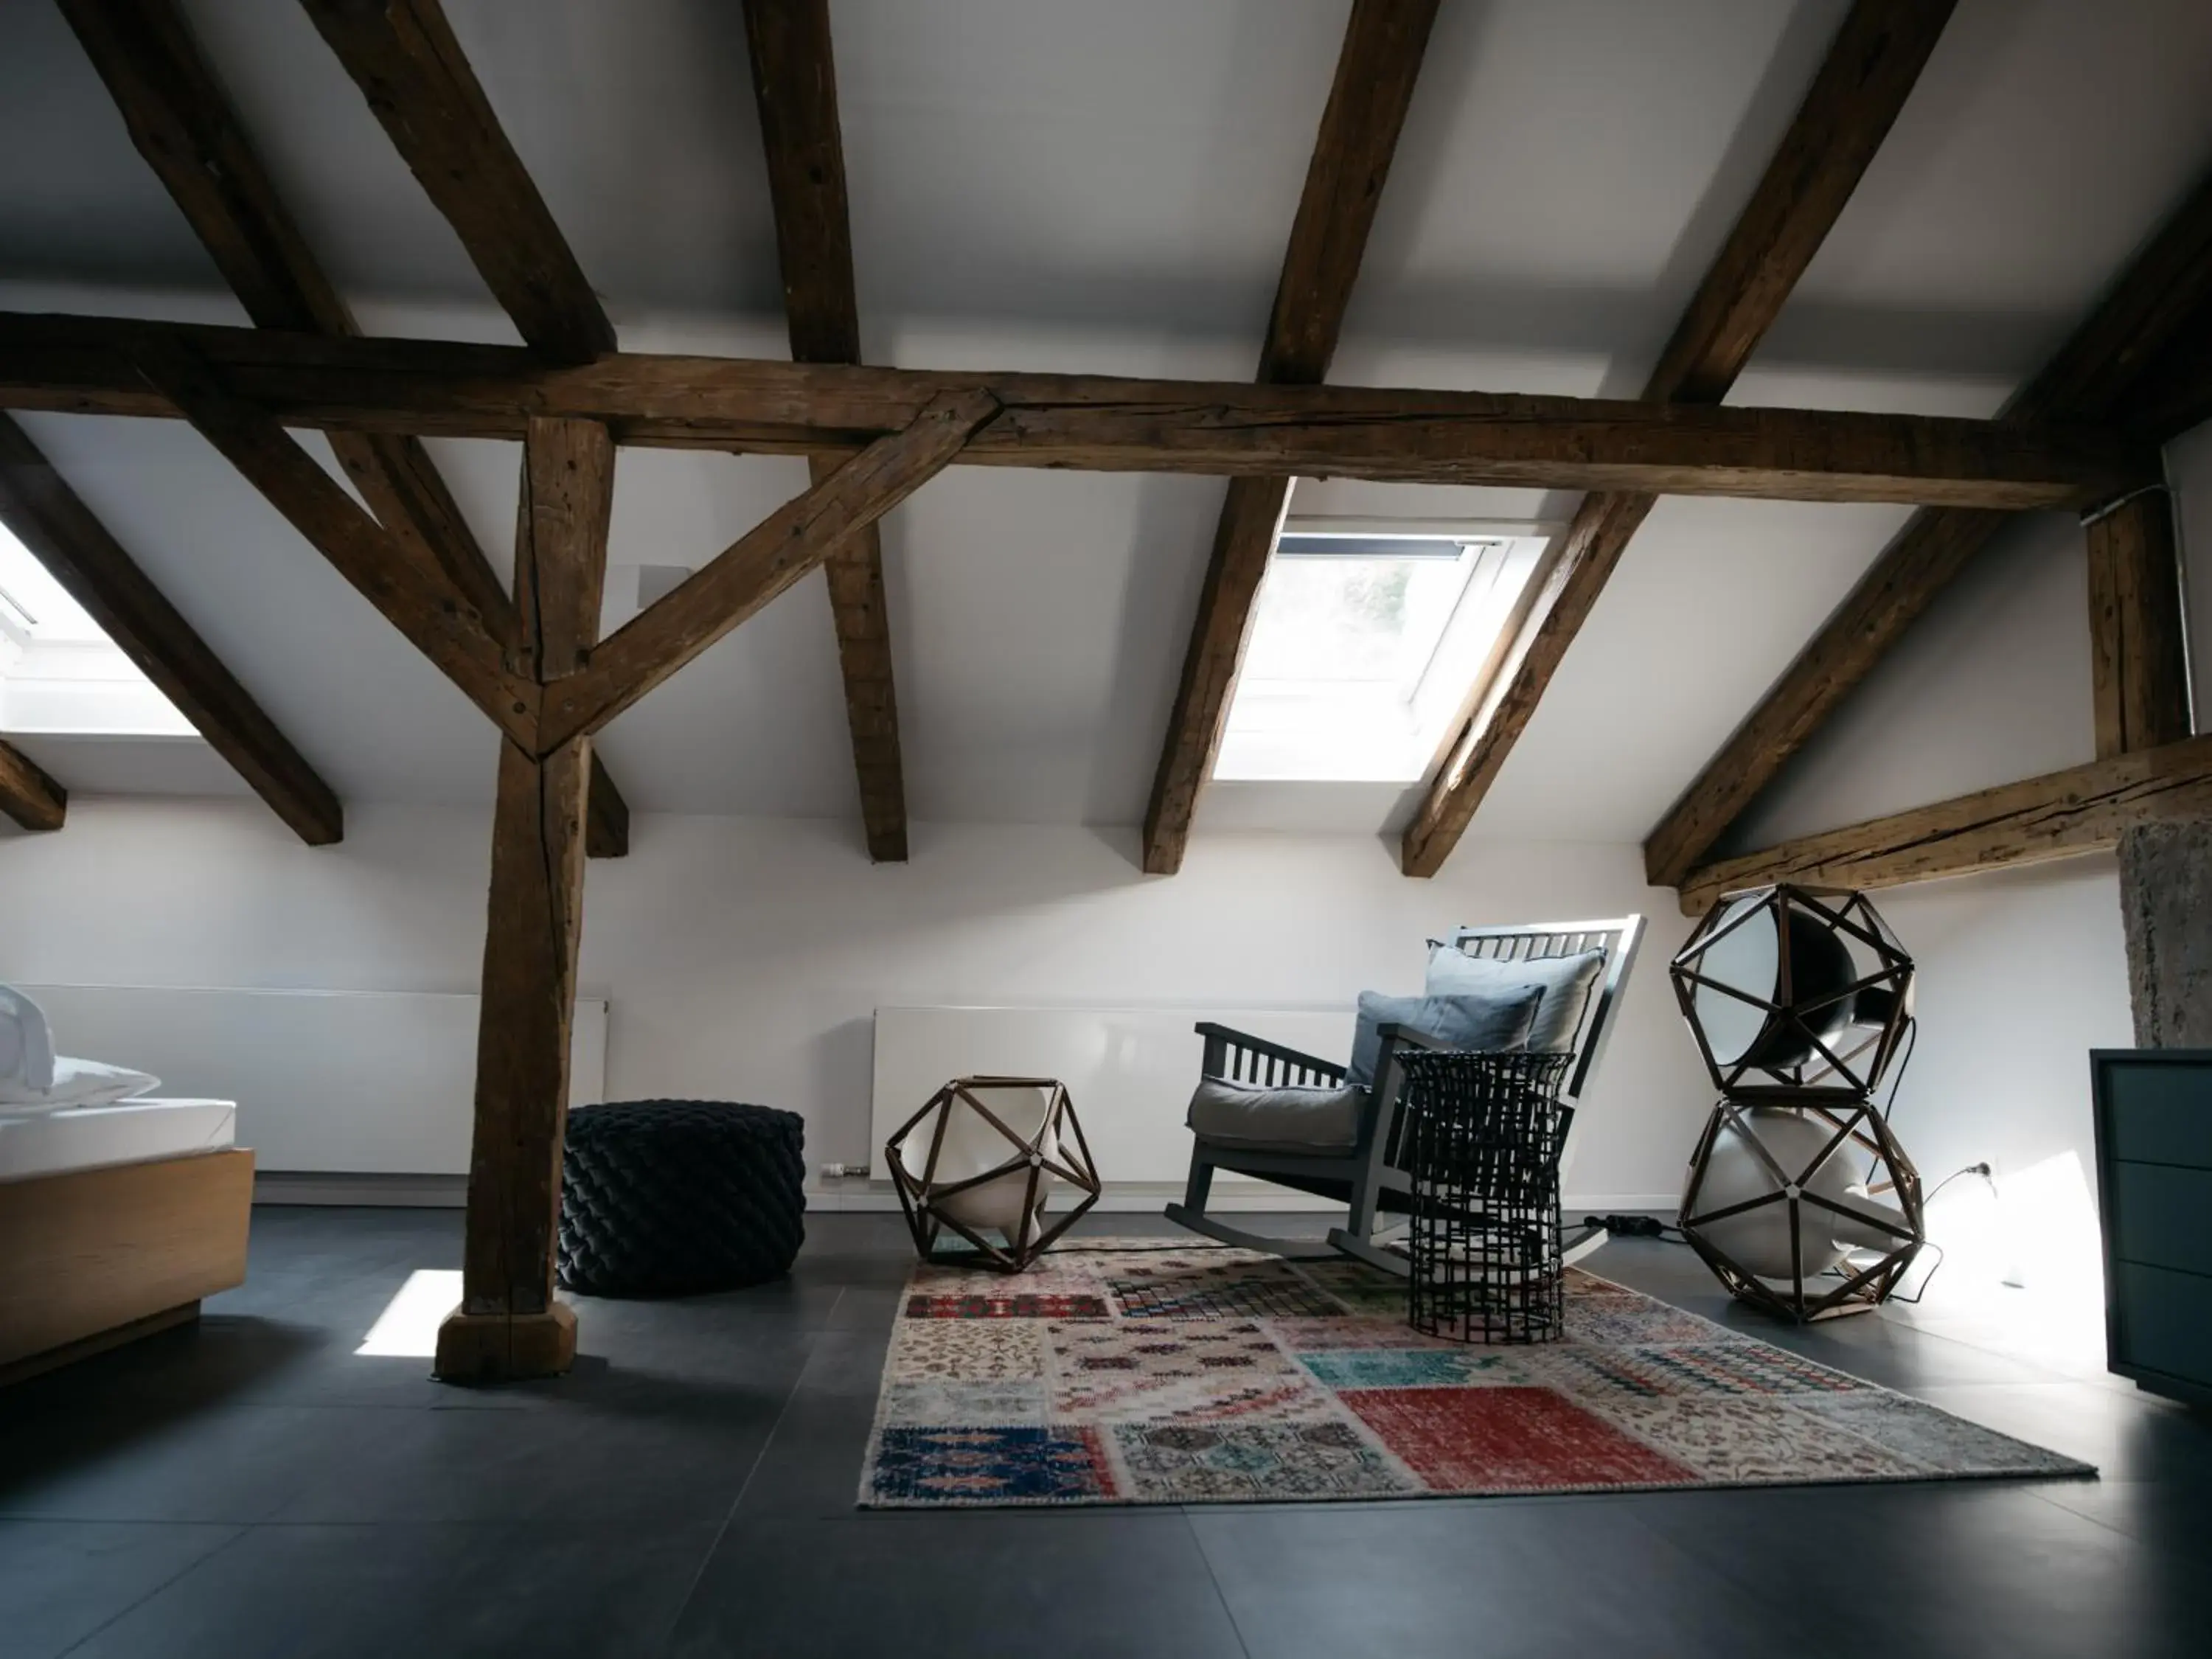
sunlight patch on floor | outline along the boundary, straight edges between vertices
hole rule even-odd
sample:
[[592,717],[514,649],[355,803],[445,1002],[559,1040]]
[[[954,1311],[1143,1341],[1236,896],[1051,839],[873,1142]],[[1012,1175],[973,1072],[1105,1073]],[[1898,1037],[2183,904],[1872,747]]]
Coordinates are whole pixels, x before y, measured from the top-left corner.
[[[2100,1240],[2087,1173],[2071,1151],[1988,1182],[1970,1176],[1953,1185],[1928,1206],[1929,1234],[1944,1254],[1918,1305],[1893,1302],[1885,1312],[1917,1328],[2078,1376],[2100,1376],[2106,1370],[2106,1337]],[[1907,1283],[1919,1284],[1922,1270],[1916,1267]]]
[[435,1357],[437,1333],[441,1323],[461,1303],[463,1274],[460,1270],[417,1269],[412,1273],[381,1312],[355,1353],[358,1356],[432,1358]]

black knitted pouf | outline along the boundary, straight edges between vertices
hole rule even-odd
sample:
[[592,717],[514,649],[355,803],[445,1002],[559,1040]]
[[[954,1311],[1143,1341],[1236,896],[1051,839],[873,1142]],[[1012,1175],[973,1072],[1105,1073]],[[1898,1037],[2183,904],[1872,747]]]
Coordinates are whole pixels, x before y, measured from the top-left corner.
[[576,1109],[567,1118],[556,1273],[563,1288],[605,1297],[655,1297],[726,1289],[761,1283],[787,1272],[804,1239],[803,1119],[793,1113],[759,1106],[703,1101],[653,1100],[605,1103]]

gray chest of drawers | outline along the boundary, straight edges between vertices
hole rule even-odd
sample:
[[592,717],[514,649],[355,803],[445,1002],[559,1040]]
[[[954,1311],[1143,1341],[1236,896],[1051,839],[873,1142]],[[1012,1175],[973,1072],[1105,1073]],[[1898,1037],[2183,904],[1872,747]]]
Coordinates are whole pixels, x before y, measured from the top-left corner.
[[2091,1055],[2101,1224],[2104,1237],[2109,1367],[2148,1390],[2212,1407],[2212,1049],[2095,1050]]

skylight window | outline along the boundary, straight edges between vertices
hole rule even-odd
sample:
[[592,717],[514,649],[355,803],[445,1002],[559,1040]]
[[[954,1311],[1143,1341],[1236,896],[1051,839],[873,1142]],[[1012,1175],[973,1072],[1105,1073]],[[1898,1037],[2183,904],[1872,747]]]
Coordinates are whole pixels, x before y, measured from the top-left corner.
[[0,526],[0,732],[31,735],[56,734],[177,737],[197,736],[192,726],[12,533]]
[[1412,782],[1422,776],[1480,673],[1542,548],[1535,536],[1301,532],[1285,531],[1270,562],[1213,775],[1216,779]]

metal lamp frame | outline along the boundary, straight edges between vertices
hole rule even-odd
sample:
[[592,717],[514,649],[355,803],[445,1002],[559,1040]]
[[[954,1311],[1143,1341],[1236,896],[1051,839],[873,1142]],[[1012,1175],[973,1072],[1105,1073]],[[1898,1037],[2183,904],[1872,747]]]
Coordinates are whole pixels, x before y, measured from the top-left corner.
[[[1733,1296],[1778,1316],[1802,1322],[1873,1310],[1893,1292],[1926,1241],[1921,1177],[1873,1101],[1875,1091],[1913,1030],[1911,999],[1915,965],[1862,892],[1780,884],[1759,892],[1759,903],[1742,905],[1745,891],[1723,895],[1669,964],[1680,1010],[1723,1099],[1711,1112],[1692,1156],[1678,1218],[1682,1235]],[[1871,951],[1875,969],[1805,1003],[1795,999],[1789,923],[1794,910]],[[1808,1204],[1889,1235],[1891,1243],[1863,1266],[1851,1253],[1842,1280],[1831,1289],[1808,1291],[1799,1223]],[[1713,1224],[1777,1205],[1786,1206],[1792,1270],[1786,1282],[1751,1273],[1715,1243],[1705,1231]],[[1702,973],[1704,957],[1721,939],[1762,917],[1771,919],[1779,941],[1776,989],[1769,999]],[[1698,1206],[1714,1149],[1723,1133],[1733,1128],[1765,1167],[1773,1189],[1755,1198],[1704,1212]],[[1737,1060],[1725,1062],[1716,1056],[1696,1007],[1699,990],[1717,993],[1763,1011],[1762,1031]],[[1812,1177],[1849,1146],[1872,1156],[1866,1190],[1894,1198],[1898,1218],[1836,1202],[1810,1189]],[[1787,1169],[1758,1131],[1757,1114],[1768,1110],[1793,1110],[1821,1119],[1833,1132],[1802,1168]],[[1822,1038],[1814,1017],[1870,988],[1888,992],[1889,1004],[1880,1024],[1856,1041]],[[1778,1022],[1810,1050],[1804,1059],[1786,1066],[1748,1064]]]
[[[1802,1322],[1872,1310],[1890,1295],[1925,1243],[1923,1198],[1919,1174],[1881,1115],[1868,1099],[1840,1103],[1831,1096],[1802,1097],[1794,1102],[1724,1100],[1716,1106],[1693,1152],[1678,1223],[1686,1241],[1732,1294],[1767,1311]],[[1808,1205],[1889,1234],[1894,1242],[1871,1263],[1850,1268],[1835,1288],[1809,1295],[1799,1224],[1803,1206]],[[1786,1206],[1792,1267],[1786,1292],[1745,1268],[1714,1243],[1704,1231],[1711,1224],[1779,1204]],[[1702,1212],[1697,1208],[1711,1152],[1723,1129],[1735,1127],[1775,1182],[1772,1191],[1750,1200]],[[1839,1203],[1809,1189],[1812,1177],[1848,1144],[1872,1154],[1889,1180],[1869,1188],[1894,1194],[1903,1225],[1884,1215]],[[1813,1158],[1795,1171],[1784,1166],[1756,1130],[1754,1113],[1794,1109],[1824,1120],[1835,1132]]]
[[[1065,1084],[1055,1079],[1004,1076],[970,1076],[950,1080],[889,1138],[884,1146],[887,1165],[917,1250],[924,1259],[1018,1273],[1026,1268],[1100,1199],[1102,1184]],[[942,1200],[1025,1170],[1027,1174],[1018,1235],[1001,1246],[940,1210]],[[935,1176],[951,1114],[963,1108],[973,1113],[1008,1143],[1006,1160],[978,1175],[941,1183]],[[975,1091],[1017,1087],[1048,1091],[1047,1108],[1035,1132],[1024,1138],[976,1097]],[[1037,1206],[1046,1181],[1056,1178],[1083,1194],[1076,1205],[1040,1231]],[[901,1153],[911,1133],[934,1118],[921,1177],[911,1175]],[[947,1229],[968,1243],[970,1251],[940,1251],[939,1241]]]
[[[1911,1022],[1908,1000],[1915,968],[1862,892],[1783,884],[1765,890],[1761,902],[1721,921],[1743,892],[1723,896],[1669,963],[1669,975],[1681,1011],[1717,1087],[1729,1099],[1792,1102],[1811,1092],[1856,1098],[1870,1097],[1895,1057]],[[1788,1067],[1765,1067],[1746,1063],[1759,1045],[1755,1042],[1738,1060],[1723,1061],[1716,1055],[1696,1012],[1695,996],[1701,988],[1747,1005],[1790,1029],[1813,1051],[1807,1060]],[[1811,1002],[1795,1000],[1787,921],[1793,909],[1863,945],[1881,964],[1873,971]],[[1704,955],[1723,939],[1764,915],[1773,917],[1781,942],[1776,994],[1770,1000],[1702,974]],[[1884,1021],[1863,1039],[1832,1047],[1814,1029],[1812,1017],[1870,988],[1891,993],[1891,1008]]]

